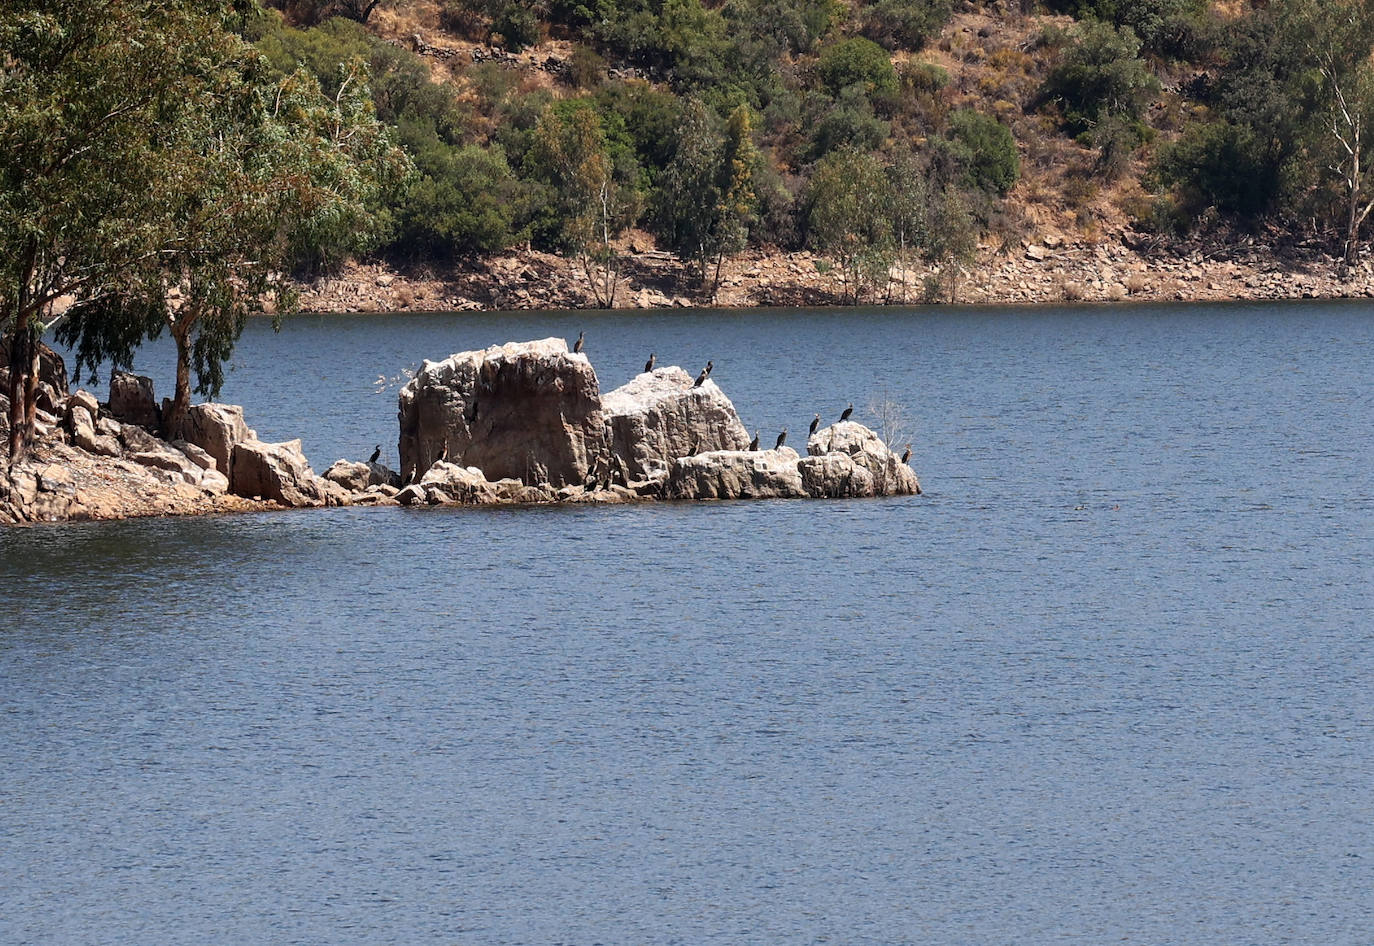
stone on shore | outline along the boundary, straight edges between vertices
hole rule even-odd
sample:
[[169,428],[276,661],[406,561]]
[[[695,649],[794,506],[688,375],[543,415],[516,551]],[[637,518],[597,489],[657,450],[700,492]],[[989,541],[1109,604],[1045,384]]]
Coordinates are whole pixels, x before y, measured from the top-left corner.
[[108,411],[111,416],[124,424],[134,424],[149,430],[158,429],[160,422],[160,413],[154,396],[153,383],[151,378],[117,370],[111,373]]
[[665,499],[720,499],[801,497],[807,495],[798,466],[799,457],[795,450],[785,446],[777,449],[761,451],[738,450],[730,451],[716,451],[677,458],[670,468],[664,491]]
[[744,450],[751,440],[730,399],[709,379],[697,388],[692,377],[680,367],[671,366],[640,374],[625,385],[605,395],[602,404],[610,450],[623,461],[631,480],[656,479],[666,475],[675,459],[697,453]]
[[311,468],[301,449],[301,440],[295,439],[279,443],[266,443],[256,440],[246,440],[235,445],[230,463],[229,482],[231,491],[236,495],[247,498],[261,498],[292,507],[323,505],[328,495]]
[[202,449],[215,460],[216,468],[228,476],[234,447],[238,443],[257,439],[257,434],[245,423],[242,406],[214,403],[202,403],[189,406],[187,411],[184,434],[186,441]]
[[871,475],[874,492],[867,495],[918,495],[921,491],[916,474],[894,451],[890,449],[878,434],[865,426],[852,421],[842,421],[816,431],[808,438],[807,450],[811,457],[837,453],[849,456],[855,464],[863,468]]
[[383,485],[399,489],[400,481],[399,475],[380,463],[370,463],[340,459],[330,466],[322,476],[326,479],[353,493],[364,493],[371,487]]
[[605,432],[598,379],[585,354],[568,352],[565,339],[552,338],[454,354],[441,362],[425,362],[417,375],[399,393],[401,471],[409,478],[421,477],[441,458],[463,467],[476,466],[490,479],[515,478],[527,484],[546,482],[557,486],[584,481],[594,460],[605,451]]

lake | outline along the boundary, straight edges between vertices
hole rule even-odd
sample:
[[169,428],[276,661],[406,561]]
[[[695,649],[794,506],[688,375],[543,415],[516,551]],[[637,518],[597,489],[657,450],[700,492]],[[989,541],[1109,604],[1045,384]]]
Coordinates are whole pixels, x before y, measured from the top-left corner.
[[[0,941],[7,943],[631,944],[1368,943],[1374,940],[1374,474],[1374,310],[1363,304],[1282,305],[294,317],[278,335],[258,321],[244,334],[224,391],[266,440],[300,436],[317,472],[339,457],[396,459],[396,378],[427,356],[583,330],[604,391],[628,381],[648,357],[712,375],[765,443],[786,425],[799,443],[814,412],[872,422],[877,401],[911,443],[923,497],[520,509],[340,509],[0,530]],[[138,364],[170,393],[170,352],[160,348]]]

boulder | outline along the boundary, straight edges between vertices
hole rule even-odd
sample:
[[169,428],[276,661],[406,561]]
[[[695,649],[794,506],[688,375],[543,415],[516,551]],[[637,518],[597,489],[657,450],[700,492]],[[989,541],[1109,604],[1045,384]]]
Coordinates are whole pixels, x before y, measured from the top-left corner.
[[72,436],[73,445],[89,453],[111,457],[120,455],[120,442],[113,436],[96,433],[92,416],[83,405],[70,406],[67,416],[68,428]]
[[808,495],[798,465],[799,457],[795,450],[785,446],[777,449],[764,451],[716,451],[678,458],[671,464],[663,495],[669,499],[716,499],[802,497]]
[[872,474],[864,467],[856,463],[849,455],[842,453],[829,453],[824,455],[803,457],[799,460],[798,467],[806,494],[813,498],[842,498],[875,496],[875,486]]
[[426,502],[426,493],[424,489],[417,484],[410,484],[399,491],[394,498],[399,505],[406,506],[417,505]]
[[215,471],[219,468],[216,460],[206,451],[195,445],[183,440],[173,440],[170,445],[185,455],[190,461],[203,470]]
[[839,453],[849,456],[853,462],[868,471],[873,481],[873,495],[918,495],[921,491],[915,472],[894,451],[890,449],[878,434],[865,426],[851,421],[843,421],[818,430],[808,438],[807,449],[811,456]]
[[385,485],[399,487],[399,475],[382,464],[358,462],[339,459],[323,474],[324,478],[352,492],[364,492],[371,486]]
[[213,458],[219,471],[228,475],[234,446],[239,443],[256,439],[256,433],[246,426],[241,406],[215,403],[192,404],[187,411],[184,433],[186,441],[200,448]]
[[88,391],[81,389],[69,395],[66,404],[66,409],[69,413],[74,407],[82,407],[86,409],[93,423],[99,416],[99,405],[96,397]]
[[113,417],[125,424],[133,424],[150,430],[159,427],[160,415],[154,395],[153,383],[150,378],[117,370],[111,373],[108,411]]
[[325,494],[301,449],[301,441],[297,439],[280,443],[266,443],[253,439],[235,443],[229,467],[229,483],[232,494],[247,498],[259,497],[289,506],[317,506],[324,502]]
[[425,361],[419,373],[399,393],[401,468],[409,476],[423,476],[441,457],[461,467],[476,466],[490,478],[516,478],[527,484],[547,482],[556,486],[583,481],[594,459],[605,453],[605,433],[598,379],[585,354],[568,352],[564,339],[551,338],[456,354],[440,362]]
[[497,498],[497,487],[487,480],[482,471],[474,467],[466,468],[447,461],[436,461],[426,472],[418,484],[429,502],[478,504],[495,502]]
[[750,439],[729,398],[709,379],[697,388],[691,376],[680,367],[670,366],[639,375],[625,385],[607,394],[601,403],[611,452],[620,457],[632,480],[662,478],[676,458],[704,452],[745,450]]

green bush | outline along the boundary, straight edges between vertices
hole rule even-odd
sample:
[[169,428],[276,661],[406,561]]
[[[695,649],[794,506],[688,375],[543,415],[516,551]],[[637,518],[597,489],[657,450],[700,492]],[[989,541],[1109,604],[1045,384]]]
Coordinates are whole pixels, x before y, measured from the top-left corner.
[[865,35],[889,49],[921,49],[949,20],[953,11],[950,0],[879,0],[862,11],[862,30]]
[[927,95],[937,94],[947,88],[950,82],[949,71],[937,64],[912,60],[902,72],[902,80],[904,85],[915,93]]
[[1140,41],[1130,28],[1119,29],[1106,23],[1094,22],[1082,25],[1074,31],[1072,41],[1064,50],[1061,62],[1051,72],[1042,88],[1042,98],[1060,103],[1066,130],[1076,135],[1089,130],[1108,115],[1119,115],[1138,120],[1146,105],[1160,92],[1160,84],[1139,55]]
[[968,186],[1005,196],[1015,184],[1019,176],[1019,158],[1011,131],[994,118],[970,109],[954,111],[949,118],[949,130],[964,168]]
[[832,95],[837,95],[844,89],[853,85],[861,85],[866,96],[895,94],[898,88],[897,75],[888,54],[881,46],[864,37],[853,37],[833,44],[822,51],[816,67],[818,77]]
[[526,5],[518,3],[507,3],[496,15],[493,19],[492,27],[494,32],[500,34],[505,48],[513,52],[519,52],[530,46],[534,45],[540,40],[540,23],[534,12]]

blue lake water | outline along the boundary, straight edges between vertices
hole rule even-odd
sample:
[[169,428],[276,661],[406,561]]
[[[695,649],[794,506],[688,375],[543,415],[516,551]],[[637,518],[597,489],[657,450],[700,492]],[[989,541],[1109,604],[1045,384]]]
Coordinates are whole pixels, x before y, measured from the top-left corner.
[[[882,399],[900,407],[925,496],[865,501],[792,501],[565,509],[349,509],[0,530],[0,943],[626,944],[631,943],[1374,943],[1374,473],[1374,311],[1364,304],[1250,306],[296,317],[278,335],[256,322],[243,338],[224,392],[266,440],[300,436],[315,467],[396,447],[394,377],[426,356],[584,329],[604,390],[628,380],[651,352],[694,373],[704,364],[765,442],[787,425],[799,442],[814,411],[831,421],[852,400],[859,421]],[[149,350],[140,366],[170,391],[169,352]]]

